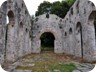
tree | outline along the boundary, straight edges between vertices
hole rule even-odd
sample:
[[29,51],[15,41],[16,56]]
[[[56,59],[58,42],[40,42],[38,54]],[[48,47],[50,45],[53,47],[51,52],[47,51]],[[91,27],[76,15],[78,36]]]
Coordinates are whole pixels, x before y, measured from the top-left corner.
[[68,2],[62,1],[63,2],[56,1],[58,2],[54,2],[52,5],[51,12],[51,14],[55,14],[60,17],[63,18],[64,18],[70,7],[67,3]]
[[47,13],[45,14],[55,14],[60,17],[63,18],[64,18],[70,8],[73,4],[75,0],[63,0],[61,1],[62,2],[58,1],[51,3],[47,1],[44,1],[43,4],[42,2],[38,8],[38,12],[37,10],[35,16],[39,16],[39,15]]
[[51,2],[45,1],[38,6],[38,11],[36,11],[35,16],[42,15],[40,14],[50,13],[51,5],[53,4],[49,3]]
[[67,2],[69,6],[72,6],[73,4],[76,0],[62,0],[66,2]]

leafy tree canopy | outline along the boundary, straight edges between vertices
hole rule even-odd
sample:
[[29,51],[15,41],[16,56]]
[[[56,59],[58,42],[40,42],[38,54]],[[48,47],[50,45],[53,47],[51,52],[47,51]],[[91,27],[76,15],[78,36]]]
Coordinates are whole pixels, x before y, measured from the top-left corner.
[[35,16],[39,16],[39,15],[47,13],[50,14],[55,14],[60,17],[63,18],[64,18],[66,14],[75,1],[76,0],[63,0],[61,1],[62,2],[58,1],[51,3],[47,1],[45,1],[38,6],[38,10],[36,11]]

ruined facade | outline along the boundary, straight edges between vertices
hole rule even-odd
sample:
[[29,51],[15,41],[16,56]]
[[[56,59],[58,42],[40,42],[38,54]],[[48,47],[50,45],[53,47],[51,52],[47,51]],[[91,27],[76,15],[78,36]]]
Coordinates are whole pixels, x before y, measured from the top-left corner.
[[[3,62],[5,60],[6,60],[10,62],[13,61],[15,61],[17,58],[25,55],[31,53],[31,37],[29,33],[30,33],[31,27],[31,18],[23,1],[24,0],[8,0],[2,4],[0,11],[0,34],[1,32],[0,37],[0,53],[2,54],[0,54],[2,58],[4,58]],[[8,17],[9,21],[8,25],[7,23],[6,16],[7,18]]]
[[[91,62],[96,61],[96,38],[95,40],[96,34],[96,27],[94,24],[95,17],[96,11],[95,7],[93,3],[87,0],[76,0],[76,1],[70,9],[64,19],[62,19],[55,15],[51,14],[50,13],[47,18],[47,13],[39,16],[33,21],[32,21],[25,4],[23,0],[7,0],[7,1],[3,3],[0,9],[0,61],[2,64],[5,60],[6,61],[12,62],[23,56],[27,54],[34,53],[40,53],[41,51],[41,38],[40,40],[41,35],[45,33],[46,32],[50,32],[55,37],[54,44],[54,53],[64,53],[74,55],[78,57],[83,57],[83,59],[89,62]],[[9,19],[9,23],[7,25],[7,21],[6,19],[7,15]]]

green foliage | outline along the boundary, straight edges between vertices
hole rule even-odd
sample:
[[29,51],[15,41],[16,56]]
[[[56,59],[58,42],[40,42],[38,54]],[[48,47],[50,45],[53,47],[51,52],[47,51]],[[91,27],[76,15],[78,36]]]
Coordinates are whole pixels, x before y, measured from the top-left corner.
[[74,64],[70,63],[71,64],[58,64],[50,67],[50,69],[52,72],[56,72],[57,71],[53,71],[56,69],[61,71],[62,72],[71,72],[76,69],[76,66]]
[[68,6],[67,2],[63,1],[61,3],[58,1],[56,2],[54,2],[51,9],[51,14],[55,14],[60,17],[63,18],[64,18],[66,14],[70,7]]
[[47,13],[50,14],[55,14],[60,17],[63,18],[64,18],[66,14],[75,1],[76,0],[63,0],[61,1],[62,2],[58,1],[51,3],[47,1],[45,1],[38,6],[38,10],[36,12],[35,16],[39,16],[39,15]]
[[62,0],[66,2],[67,2],[69,6],[72,6],[73,4],[76,0]]
[[49,13],[51,8],[51,4],[52,5],[50,2],[46,1],[45,1],[39,5],[38,8],[38,12],[37,10],[35,16],[37,16],[45,13]]

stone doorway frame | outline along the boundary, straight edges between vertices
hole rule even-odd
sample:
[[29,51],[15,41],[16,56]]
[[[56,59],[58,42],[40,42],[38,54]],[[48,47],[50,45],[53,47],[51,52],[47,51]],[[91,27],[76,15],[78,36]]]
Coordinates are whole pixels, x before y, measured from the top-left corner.
[[54,43],[54,53],[63,53],[62,46],[62,37],[61,36],[63,35],[59,35],[57,31],[56,30],[52,30],[48,28],[40,30],[40,32],[38,32],[38,33],[34,39],[32,40],[34,41],[32,45],[33,45],[33,51],[32,49],[33,53],[40,53],[41,51],[41,42],[40,38],[43,33],[48,32],[52,33],[53,34],[55,38]]

